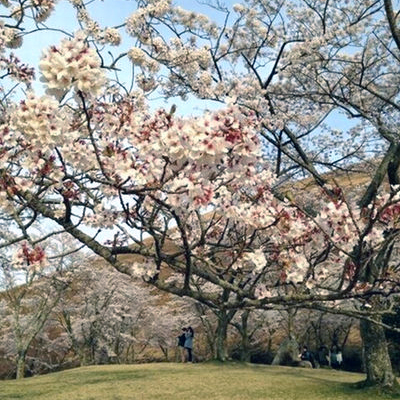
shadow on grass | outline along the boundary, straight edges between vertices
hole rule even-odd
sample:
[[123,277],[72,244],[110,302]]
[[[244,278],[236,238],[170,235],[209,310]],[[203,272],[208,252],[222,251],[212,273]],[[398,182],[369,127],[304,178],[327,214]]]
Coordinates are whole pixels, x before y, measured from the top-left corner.
[[[377,399],[400,399],[400,384],[399,384],[393,388],[379,387],[369,385],[365,380],[357,382],[341,382],[340,371],[334,370],[322,370],[325,372],[331,371],[333,373],[328,376],[315,375],[321,370],[297,368],[294,367],[270,366],[272,368],[268,368],[268,374],[280,376],[282,373],[282,368],[286,368],[284,374],[295,377],[295,378],[304,379],[316,382],[323,392],[325,386],[331,390],[333,385],[338,392],[349,396],[350,399],[353,396],[361,395],[366,399],[370,400]],[[251,368],[257,367],[259,364],[252,364],[241,362],[231,362],[227,363],[216,361],[211,361],[206,364],[217,366],[236,368],[234,367],[242,368],[247,366]]]
[[366,399],[370,400],[377,399],[400,399],[400,392],[398,388],[394,389],[389,389],[382,387],[370,386],[365,384],[365,381],[356,382],[354,383],[348,382],[344,382],[336,381],[331,379],[327,379],[320,377],[308,377],[308,379],[314,381],[318,382],[322,392],[324,389],[325,385],[329,385],[329,390],[331,391],[333,386],[336,388],[337,392],[347,395],[351,398],[352,396],[361,395]]
[[349,384],[353,392],[363,392],[369,395],[368,399],[369,398],[373,399],[379,397],[391,399],[400,399],[400,385],[398,382],[394,387],[390,387],[371,385],[368,381],[364,380],[364,381],[357,382],[352,384]]
[[395,385],[393,388],[383,387],[369,384],[366,380],[355,382],[344,382],[340,381],[340,376],[337,376],[336,380],[334,376],[329,377],[325,377],[309,374],[307,374],[307,370],[299,370],[295,368],[287,371],[287,375],[292,375],[312,381],[319,382],[322,391],[326,384],[327,385],[336,387],[338,391],[349,396],[349,398],[353,395],[357,395],[361,394],[366,399],[370,400],[375,399],[400,399],[400,384]]

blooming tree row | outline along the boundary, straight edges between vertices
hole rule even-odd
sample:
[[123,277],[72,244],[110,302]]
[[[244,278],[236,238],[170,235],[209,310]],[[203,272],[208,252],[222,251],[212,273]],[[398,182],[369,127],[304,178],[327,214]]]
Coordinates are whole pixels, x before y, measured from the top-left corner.
[[167,359],[171,356],[170,350],[174,350],[176,345],[176,337],[181,327],[190,324],[196,327],[190,305],[178,298],[174,299],[162,296],[138,280],[134,282],[128,277],[97,262],[79,262],[75,261],[72,265],[66,266],[63,271],[52,272],[51,277],[45,271],[21,285],[21,271],[13,270],[9,266],[2,269],[6,275],[0,303],[1,338],[0,343],[0,352],[4,361],[6,359],[13,363],[17,379],[24,377],[29,370],[34,373],[58,369],[68,365],[84,365],[113,362],[130,363],[146,357],[147,350],[155,354],[162,352]]

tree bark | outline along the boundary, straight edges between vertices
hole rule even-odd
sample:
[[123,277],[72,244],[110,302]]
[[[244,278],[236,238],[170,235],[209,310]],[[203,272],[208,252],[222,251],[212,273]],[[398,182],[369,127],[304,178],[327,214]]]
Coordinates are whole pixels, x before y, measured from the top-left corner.
[[16,379],[21,379],[25,377],[26,356],[26,352],[24,351],[19,351],[17,357],[17,362]]
[[250,313],[250,310],[246,310],[242,313],[241,318],[241,331],[240,329],[241,339],[240,360],[244,362],[250,362],[250,340],[248,332],[248,321]]
[[245,362],[250,362],[251,358],[250,345],[250,341],[248,336],[245,332],[241,340],[241,346],[240,357],[240,361]]
[[391,362],[388,351],[384,328],[370,321],[362,320],[360,322],[360,330],[363,343],[364,359],[367,376],[366,381],[363,383],[367,386],[377,386],[390,391],[399,389],[399,385],[393,372]]
[[226,342],[228,325],[230,320],[228,314],[226,310],[222,310],[217,313],[218,319],[218,323],[216,331],[216,352],[215,356],[216,360],[221,361],[226,361],[228,357],[227,354]]

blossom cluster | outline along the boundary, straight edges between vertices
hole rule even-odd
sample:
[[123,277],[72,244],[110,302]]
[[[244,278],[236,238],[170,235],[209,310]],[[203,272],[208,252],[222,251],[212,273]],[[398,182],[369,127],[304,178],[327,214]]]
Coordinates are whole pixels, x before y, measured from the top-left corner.
[[22,42],[22,38],[20,34],[17,29],[10,28],[5,26],[3,21],[0,21],[0,48],[2,51],[5,47],[12,48],[17,48],[21,46]]
[[19,59],[15,55],[11,53],[8,57],[0,55],[0,67],[2,70],[6,70],[8,74],[12,77],[12,79],[23,83],[28,84],[32,82],[35,76],[34,72],[34,68],[30,67],[23,63],[21,63]]
[[78,19],[84,27],[84,30],[87,35],[92,37],[97,42],[101,44],[109,44],[115,46],[119,45],[121,42],[121,36],[117,29],[109,27],[101,28],[99,23],[91,18],[89,14],[85,8],[84,9],[82,0],[72,2],[77,9],[77,15]]
[[31,0],[32,6],[31,4],[34,14],[34,18],[36,22],[43,22],[48,19],[51,13],[54,9],[55,4],[55,0]]
[[[191,31],[198,31],[205,29],[210,34],[216,34],[216,28],[206,16],[193,12],[189,12],[179,7],[168,8],[166,2],[153,2],[146,7],[139,8],[127,21],[127,32],[138,39],[142,45],[149,46],[145,53],[140,46],[128,50],[128,56],[134,65],[139,65],[142,70],[143,76],[136,81],[148,91],[154,88],[154,84],[158,80],[153,76],[160,70],[160,63],[167,65],[170,70],[175,70],[164,84],[164,91],[169,92],[168,85],[172,86],[171,91],[176,90],[175,79],[180,80],[182,76],[191,81],[191,86],[205,97],[209,95],[212,82],[212,77],[208,70],[211,63],[210,45],[197,46],[196,38],[193,34],[187,40],[174,36],[168,39],[160,36],[158,32],[152,28],[151,19],[155,17],[160,19],[166,12],[174,24],[181,25]],[[177,92],[173,94],[184,97],[184,94]],[[157,12],[152,11],[157,6]],[[153,86],[149,88],[151,82]]]
[[84,32],[79,32],[71,39],[63,39],[58,47],[54,46],[44,52],[40,62],[40,68],[43,80],[46,84],[48,93],[64,93],[72,88],[78,91],[95,95],[99,93],[106,81],[105,75],[101,68],[101,62],[95,51],[88,46]]
[[65,122],[62,114],[59,109],[59,105],[57,101],[48,96],[36,97],[32,92],[27,95],[26,99],[21,101],[19,106],[12,114],[10,122],[10,130],[14,132],[13,136],[8,138],[7,142],[11,144],[11,140],[16,144],[17,142],[24,147],[32,147],[35,151],[40,149],[44,152],[51,150],[56,146],[64,142],[63,129]]
[[183,9],[183,8],[178,6],[174,7],[171,19],[174,24],[179,24],[183,26],[192,32],[204,32],[212,37],[216,38],[218,35],[218,30],[216,24],[207,16],[201,13],[190,10]]
[[18,251],[14,252],[13,257],[12,263],[15,269],[26,269],[32,272],[42,270],[47,264],[47,258],[44,249],[39,246],[30,247],[27,242],[23,242],[20,247]]
[[93,227],[98,228],[112,228],[116,222],[120,219],[121,213],[116,210],[113,206],[107,208],[104,203],[96,205],[93,212],[85,218],[85,223]]
[[152,18],[160,18],[164,16],[170,10],[171,6],[171,0],[158,0],[154,1],[149,1],[147,5],[139,8],[133,13],[129,17],[126,21],[126,27],[129,34],[140,37],[142,39],[146,40],[150,39],[150,33],[148,30],[149,25],[148,24],[147,19]]
[[55,4],[57,0],[30,0],[26,2],[16,5],[15,4],[6,0],[2,1],[3,5],[4,5],[10,9],[10,13],[13,18],[17,20],[22,20],[25,16],[30,11],[31,15],[35,22],[39,23],[43,22],[48,19],[54,9]]

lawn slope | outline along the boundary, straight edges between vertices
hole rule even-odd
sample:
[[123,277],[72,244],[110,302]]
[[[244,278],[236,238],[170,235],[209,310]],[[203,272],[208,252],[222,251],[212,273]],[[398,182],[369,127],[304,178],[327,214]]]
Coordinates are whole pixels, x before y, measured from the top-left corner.
[[258,399],[269,400],[369,400],[381,398],[375,392],[356,389],[355,383],[364,379],[363,375],[331,370],[317,370],[283,367],[237,364],[217,364],[213,363],[195,364],[184,364],[164,363],[160,364],[126,365],[114,365],[85,367],[17,381],[0,381],[0,400],[18,399],[23,400],[172,400],[254,400]]

